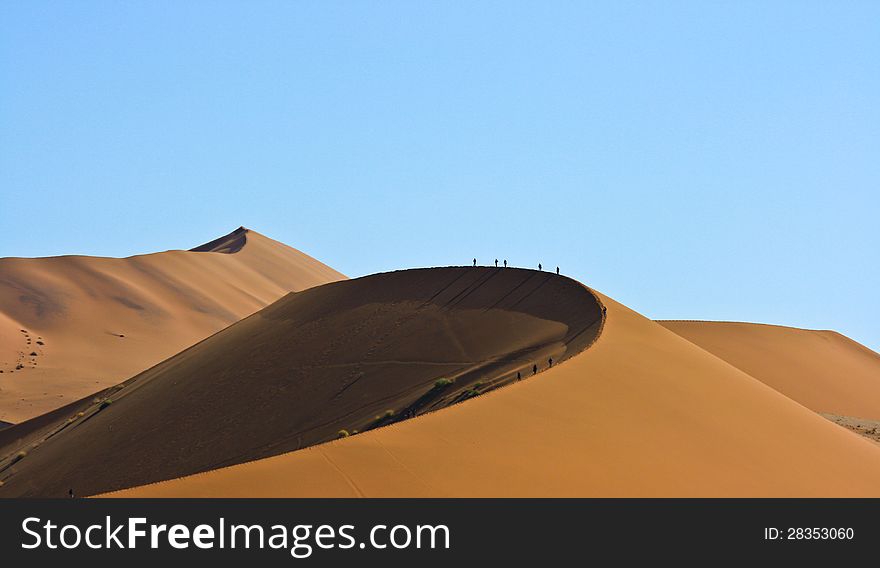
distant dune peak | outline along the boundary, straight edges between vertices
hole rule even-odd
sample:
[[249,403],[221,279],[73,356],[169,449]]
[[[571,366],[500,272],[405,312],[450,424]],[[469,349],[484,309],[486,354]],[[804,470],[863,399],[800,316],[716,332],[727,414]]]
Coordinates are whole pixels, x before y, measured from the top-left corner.
[[142,254],[125,258],[70,256],[39,258],[0,258],[0,413],[3,422],[21,422],[123,380],[268,305],[288,293],[339,280],[345,276],[299,250],[241,226],[230,233],[190,251],[179,250]]
[[247,234],[250,230],[242,225],[230,233],[191,249],[190,252],[213,252],[218,253],[233,254],[241,250],[245,245],[247,241]]

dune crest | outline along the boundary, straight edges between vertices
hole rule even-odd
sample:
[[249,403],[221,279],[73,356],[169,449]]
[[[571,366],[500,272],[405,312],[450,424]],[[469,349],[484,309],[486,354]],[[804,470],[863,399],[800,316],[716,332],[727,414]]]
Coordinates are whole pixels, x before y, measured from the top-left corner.
[[19,422],[62,406],[129,377],[271,303],[287,293],[346,278],[343,275],[299,251],[248,229],[240,228],[225,236],[190,251],[175,250],[123,258],[72,256],[0,259],[0,421]]
[[685,321],[659,321],[658,323],[816,412],[852,417],[880,420],[880,355],[864,346],[836,332],[823,330],[808,330],[782,326],[735,322]]
[[[550,273],[518,269],[456,267],[398,271],[328,284],[292,294],[143,373],[94,397],[0,433],[0,496],[63,496],[70,486],[85,495],[161,480],[278,454],[395,423],[480,396],[508,383],[543,380],[533,370],[557,366],[588,347],[600,332],[603,317],[596,297],[576,281]],[[22,460],[15,459],[22,449],[32,452]]]
[[678,335],[600,294],[608,313],[599,339],[587,350],[531,380],[512,385],[464,404],[354,437],[258,461],[115,493],[110,496],[143,497],[434,497],[740,496],[763,497],[806,496],[880,496],[880,447],[832,423]]

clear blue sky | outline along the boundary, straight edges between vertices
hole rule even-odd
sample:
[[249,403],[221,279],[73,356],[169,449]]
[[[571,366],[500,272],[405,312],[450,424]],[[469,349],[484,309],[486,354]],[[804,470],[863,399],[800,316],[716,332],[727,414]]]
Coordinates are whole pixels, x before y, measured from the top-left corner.
[[18,2],[0,6],[0,210],[3,222],[0,256],[39,256],[72,253],[119,256],[196,245],[244,225],[301,249],[351,276],[404,267],[455,264],[507,257],[514,265],[556,267],[653,318],[731,319],[833,329],[880,349],[880,2],[317,2]]

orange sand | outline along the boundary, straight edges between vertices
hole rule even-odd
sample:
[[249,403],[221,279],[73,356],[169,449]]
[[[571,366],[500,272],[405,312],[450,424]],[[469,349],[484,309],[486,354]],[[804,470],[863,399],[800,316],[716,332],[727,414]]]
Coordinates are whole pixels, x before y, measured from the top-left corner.
[[608,311],[602,335],[591,348],[566,362],[532,378],[432,414],[334,442],[262,460],[115,493],[127,497],[332,497],[480,496],[553,497],[576,496],[880,496],[880,447],[830,422],[740,370],[654,322],[601,295]]

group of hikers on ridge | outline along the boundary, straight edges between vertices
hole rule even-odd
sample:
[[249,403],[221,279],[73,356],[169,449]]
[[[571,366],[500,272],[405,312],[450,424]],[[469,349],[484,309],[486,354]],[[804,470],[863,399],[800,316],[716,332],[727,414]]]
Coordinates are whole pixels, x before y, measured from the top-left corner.
[[[508,267],[508,262],[505,258],[503,261],[503,267],[506,268]],[[497,268],[499,264],[499,259],[496,258],[494,261],[495,267]],[[473,266],[476,267],[477,265],[477,259],[473,257]],[[541,271],[543,270],[542,264],[538,262],[538,270]],[[560,273],[560,269],[557,265],[556,270],[556,274],[559,275]]]
[[[532,372],[533,376],[537,374],[538,370],[538,365],[535,363],[532,368]],[[553,367],[553,358],[549,356],[548,361],[548,369]],[[519,381],[523,378],[520,371],[517,371],[516,376],[516,380]]]

